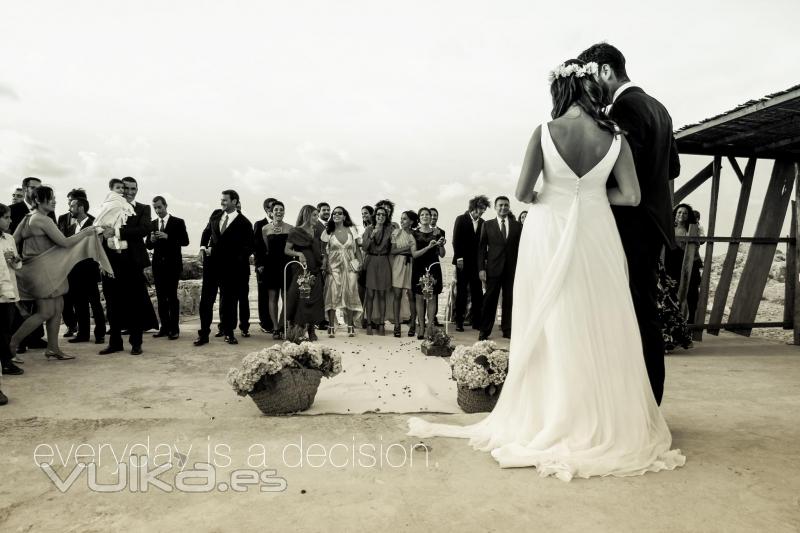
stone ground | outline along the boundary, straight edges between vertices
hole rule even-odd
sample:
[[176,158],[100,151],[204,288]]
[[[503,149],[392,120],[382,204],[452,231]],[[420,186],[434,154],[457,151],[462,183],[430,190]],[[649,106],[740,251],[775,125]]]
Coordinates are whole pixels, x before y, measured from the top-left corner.
[[[94,345],[80,345],[76,361],[45,361],[39,351],[26,354],[25,376],[5,378],[3,389],[12,401],[0,410],[0,445],[4,451],[0,489],[0,531],[220,531],[253,529],[312,531],[440,530],[469,531],[799,531],[800,527],[800,358],[799,348],[767,340],[723,334],[667,358],[668,382],[663,408],[677,446],[687,455],[687,465],[679,470],[629,478],[602,478],[565,483],[553,478],[539,478],[533,469],[501,470],[488,454],[471,450],[463,440],[422,439],[428,448],[414,448],[421,439],[406,437],[406,414],[384,414],[263,417],[249,399],[236,396],[225,383],[225,372],[247,352],[269,341],[261,332],[234,348],[217,341],[198,350],[190,346],[192,324],[186,324],[180,341],[146,340],[144,356],[98,356]],[[104,492],[117,478],[116,459],[130,463],[129,455],[145,455],[159,465],[171,458],[178,464],[158,476],[166,488],[128,481],[120,491]],[[66,479],[77,461],[98,463],[96,489],[90,489],[91,469],[81,472],[71,487],[62,493],[34,461],[34,451],[56,463],[54,474]],[[248,474],[231,470],[251,467],[263,473],[269,485],[283,491],[261,492],[258,486],[222,486]],[[461,423],[477,420],[481,415],[423,415],[431,419]],[[201,462],[217,464],[213,479],[189,471]],[[374,341],[374,350],[389,350],[398,340],[388,336]],[[457,334],[458,342],[473,342],[473,335]],[[178,491],[194,482],[197,493]]]

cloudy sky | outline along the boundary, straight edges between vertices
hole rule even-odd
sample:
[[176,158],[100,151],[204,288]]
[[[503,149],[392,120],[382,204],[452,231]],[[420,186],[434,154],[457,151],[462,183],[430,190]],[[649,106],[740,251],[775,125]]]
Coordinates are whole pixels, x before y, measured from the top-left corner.
[[[442,212],[441,226],[449,231],[471,194],[513,194],[524,150],[533,129],[548,118],[550,107],[547,72],[594,42],[606,40],[624,51],[632,79],[668,106],[676,128],[797,83],[800,60],[795,0],[737,3],[698,0],[669,2],[656,10],[643,2],[430,1],[322,0],[213,2],[207,1],[46,1],[5,2],[0,19],[0,161],[0,180],[7,197],[23,176],[37,175],[56,188],[63,213],[67,189],[83,186],[97,204],[105,194],[108,178],[129,175],[139,178],[142,202],[158,194],[167,196],[172,213],[188,220],[193,249],[222,188],[235,188],[242,194],[244,213],[253,221],[262,217],[262,198],[272,195],[285,201],[291,221],[303,203],[342,204],[356,216],[362,205],[389,196],[403,209],[434,205]],[[734,174],[728,168],[723,178],[720,231],[729,230],[737,192]],[[747,230],[752,230],[769,173],[768,162],[760,163]],[[678,186],[709,161],[687,156]],[[708,209],[708,185],[689,198],[704,214]]]

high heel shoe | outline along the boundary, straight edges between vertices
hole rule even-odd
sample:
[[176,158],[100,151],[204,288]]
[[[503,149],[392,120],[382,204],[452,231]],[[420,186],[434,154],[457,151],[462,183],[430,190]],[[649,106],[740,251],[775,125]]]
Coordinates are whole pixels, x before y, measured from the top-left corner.
[[335,338],[335,327],[330,326],[327,328],[328,332],[328,337],[331,338]]
[[409,329],[407,335],[409,337],[414,337],[416,333],[416,328],[414,324],[412,323],[409,327]]
[[371,322],[369,322],[366,329],[367,331],[367,335],[373,335],[373,326]]
[[54,358],[58,360],[70,360],[75,359],[75,357],[67,354],[46,350],[44,353],[47,359]]
[[356,337],[355,326],[348,326],[347,328],[347,332],[349,337]]
[[401,337],[401,326],[398,324],[397,323],[394,327],[394,337],[399,338]]

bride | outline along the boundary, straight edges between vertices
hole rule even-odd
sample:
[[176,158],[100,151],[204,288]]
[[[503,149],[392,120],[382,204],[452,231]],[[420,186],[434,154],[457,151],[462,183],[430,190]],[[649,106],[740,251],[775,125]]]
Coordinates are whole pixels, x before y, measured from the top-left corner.
[[[531,204],[521,238],[514,289],[514,300],[508,376],[493,412],[476,424],[463,426],[430,423],[415,417],[409,420],[409,435],[421,437],[440,436],[466,438],[476,450],[490,451],[501,467],[535,466],[542,476],[554,475],[567,482],[574,477],[637,475],[684,465],[685,457],[677,450],[671,450],[671,434],[653,396],[646,372],[639,332],[627,280],[626,260],[610,205],[638,205],[641,196],[630,147],[614,123],[601,113],[602,90],[596,80],[597,64],[570,60],[551,73],[552,121],[536,128],[529,144],[516,191],[518,200]],[[544,183],[538,195],[532,190],[541,172]],[[607,189],[606,182],[613,171],[618,186]]]

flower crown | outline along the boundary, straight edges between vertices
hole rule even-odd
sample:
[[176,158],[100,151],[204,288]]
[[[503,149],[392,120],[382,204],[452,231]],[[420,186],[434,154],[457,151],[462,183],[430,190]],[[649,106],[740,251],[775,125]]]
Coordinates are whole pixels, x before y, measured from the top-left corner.
[[575,63],[568,65],[562,64],[549,73],[548,81],[551,83],[559,78],[565,78],[574,75],[579,78],[583,77],[587,74],[591,74],[593,75],[598,73],[598,66],[596,62],[589,62],[581,66]]

